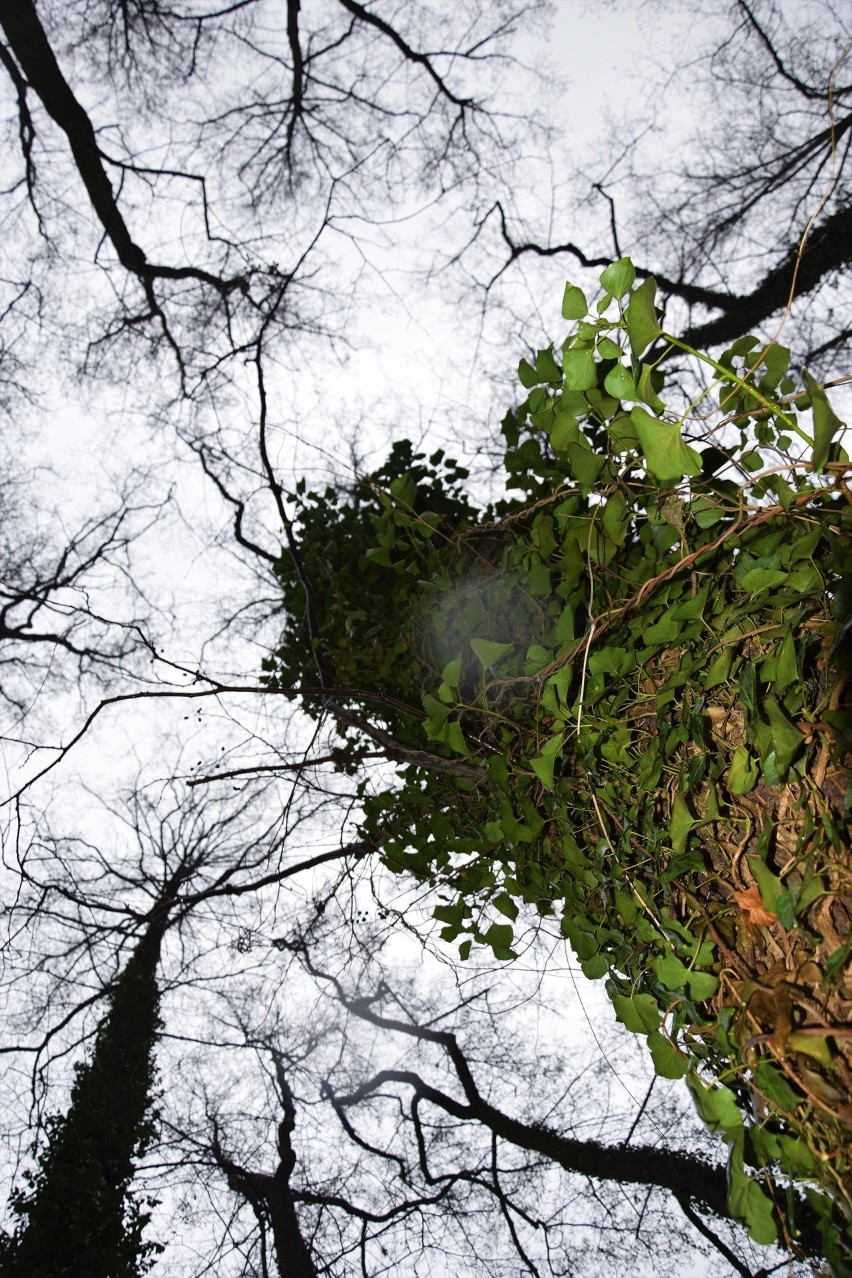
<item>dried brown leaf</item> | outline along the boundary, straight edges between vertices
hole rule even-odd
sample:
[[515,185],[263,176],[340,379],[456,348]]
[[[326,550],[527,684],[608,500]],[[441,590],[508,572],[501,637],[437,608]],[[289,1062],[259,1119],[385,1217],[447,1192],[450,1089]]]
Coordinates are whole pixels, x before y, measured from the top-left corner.
[[778,916],[773,912],[766,910],[762,903],[759,889],[756,885],[744,891],[734,891],[734,898],[740,907],[748,916],[751,923],[756,925],[767,926],[777,922]]

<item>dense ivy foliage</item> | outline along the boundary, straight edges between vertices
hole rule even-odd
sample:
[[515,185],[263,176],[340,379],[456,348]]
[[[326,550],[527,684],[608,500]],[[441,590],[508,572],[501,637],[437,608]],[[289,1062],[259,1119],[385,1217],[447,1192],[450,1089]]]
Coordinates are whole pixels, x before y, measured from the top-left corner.
[[[465,474],[437,453],[428,461],[398,443],[385,467],[351,493],[298,494],[301,571],[283,556],[280,571],[288,622],[281,649],[265,666],[270,682],[303,687],[316,714],[336,696],[398,741],[466,766],[458,772],[424,763],[402,768],[399,787],[378,796],[362,785],[364,835],[383,848],[388,865],[434,882],[443,894],[434,914],[464,959],[476,943],[511,961],[531,911],[557,916],[588,978],[604,978],[618,1019],[646,1038],[658,1074],[687,1080],[702,1115],[730,1144],[730,1209],[760,1242],[795,1241],[798,1196],[784,1184],[810,1182],[809,1209],[823,1219],[826,1253],[836,1273],[852,1272],[848,1228],[852,1188],[852,966],[848,771],[852,749],[845,653],[852,571],[850,465],[839,443],[842,428],[821,385],[791,376],[789,349],[745,337],[715,360],[661,332],[653,279],[637,285],[630,259],[620,259],[600,276],[604,294],[591,310],[580,288],[566,286],[562,314],[576,326],[560,353],[549,347],[518,369],[528,398],[503,421],[507,498],[477,510],[460,486]],[[368,738],[350,718],[340,765],[351,767]]]

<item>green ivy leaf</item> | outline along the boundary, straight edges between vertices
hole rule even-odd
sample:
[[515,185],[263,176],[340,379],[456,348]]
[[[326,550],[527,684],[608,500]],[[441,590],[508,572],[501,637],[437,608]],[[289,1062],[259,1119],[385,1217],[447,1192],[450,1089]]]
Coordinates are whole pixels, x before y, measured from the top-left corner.
[[628,671],[633,665],[633,656],[627,649],[620,647],[606,647],[591,654],[588,661],[588,669],[591,674],[606,673],[619,677]]
[[759,775],[758,768],[753,762],[747,748],[743,745],[739,745],[735,750],[732,758],[728,778],[728,787],[733,794],[743,795],[749,793],[756,785]]
[[561,924],[561,930],[570,940],[573,948],[578,958],[582,963],[600,952],[601,947],[599,942],[595,936],[584,929],[581,925],[581,920],[564,914]]
[[514,644],[501,643],[473,637],[470,641],[470,646],[476,655],[484,669],[494,666],[505,656],[513,650]]
[[516,957],[511,949],[514,936],[514,931],[511,924],[492,923],[484,934],[484,942],[491,946],[496,958],[504,961]]
[[768,694],[763,700],[763,709],[768,722],[760,721],[755,725],[755,735],[765,772],[768,764],[777,780],[769,782],[776,785],[784,781],[790,766],[804,742],[804,737],[801,731],[790,722],[773,694]]
[[677,956],[671,953],[667,953],[654,959],[651,965],[659,981],[667,990],[678,991],[685,988],[689,973],[688,969]]
[[698,526],[703,529],[711,526],[719,521],[725,515],[724,507],[716,501],[705,496],[699,496],[691,502],[690,513]]
[[695,849],[690,849],[682,854],[672,858],[665,870],[659,877],[661,882],[667,883],[695,871],[703,871],[705,867],[704,858],[700,852]]
[[436,920],[458,928],[462,926],[467,910],[463,900],[459,900],[455,904],[449,905],[446,904],[435,906],[433,910],[433,916]]
[[705,691],[727,681],[731,668],[733,653],[731,645],[725,645],[712,662],[707,671],[704,681]]
[[823,471],[829,456],[832,442],[845,425],[835,414],[821,385],[809,373],[804,372],[803,377],[811,397],[814,426],[814,444],[812,458],[812,470],[818,474]]
[[535,370],[527,360],[522,359],[519,364],[518,369],[518,376],[522,386],[526,389],[530,389],[534,387],[539,383],[539,379]]
[[579,426],[576,418],[567,413],[557,412],[554,417],[550,432],[550,439],[552,447],[558,451],[564,451],[569,445],[578,443],[580,436]]
[[688,1077],[688,1085],[692,1093],[700,1116],[711,1129],[731,1135],[741,1130],[743,1125],[742,1115],[738,1107],[734,1093],[728,1087],[706,1085],[693,1070]]
[[562,304],[562,317],[567,320],[577,320],[582,319],[588,314],[588,304],[583,289],[566,282]]
[[604,389],[617,400],[630,400],[634,401],[640,398],[632,377],[628,370],[620,363],[614,366],[607,374],[604,381]]
[[697,1002],[702,1002],[712,997],[716,992],[719,986],[719,979],[712,973],[690,970],[688,978],[688,985],[691,998]]
[[458,688],[461,674],[461,670],[462,660],[460,656],[446,664],[442,671],[442,680],[452,688]]
[[789,889],[783,889],[777,894],[775,908],[780,922],[785,929],[790,930],[795,926],[795,910],[793,900]]
[[773,589],[783,584],[787,579],[788,574],[783,570],[767,567],[754,567],[744,573],[738,582],[740,588],[753,596]]
[[581,962],[581,968],[585,977],[590,980],[600,979],[608,974],[609,968],[608,960],[604,954],[599,953],[586,960]]
[[554,358],[552,346],[549,346],[538,352],[535,367],[539,382],[546,382],[555,385],[561,384],[562,378],[562,373]]
[[627,412],[621,412],[606,424],[608,432],[616,451],[634,451],[638,445],[638,436]]
[[541,756],[530,760],[530,766],[546,789],[552,790],[553,786],[553,779],[555,760],[555,756]]
[[779,1108],[786,1112],[793,1112],[804,1098],[796,1092],[778,1067],[768,1062],[763,1062],[754,1069],[753,1077],[756,1088],[769,1100]]
[[682,1078],[687,1073],[688,1065],[685,1059],[668,1037],[658,1031],[652,1031],[647,1038],[656,1074],[661,1077],[674,1080]]
[[769,911],[777,914],[778,910],[777,903],[779,894],[782,890],[781,881],[758,856],[750,856],[748,860],[760,891],[761,898],[764,908]]
[[749,661],[744,664],[741,672],[739,684],[741,700],[750,714],[755,714],[757,707],[757,679],[755,666],[753,662]]
[[604,534],[617,545],[623,545],[627,534],[628,527],[627,523],[628,517],[627,502],[621,491],[616,491],[607,501],[604,507],[601,523]]
[[517,919],[519,911],[517,905],[511,896],[505,892],[501,892],[494,897],[492,901],[494,908],[513,922]]
[[450,713],[450,706],[443,704],[427,693],[423,698],[423,703],[427,716],[424,726],[425,734],[429,740],[444,740],[446,736],[446,721]]
[[656,622],[641,631],[641,642],[648,647],[657,647],[674,643],[678,638],[682,629],[672,611],[665,614]]
[[469,752],[460,723],[457,721],[447,724],[446,743],[457,753],[468,757]]
[[620,360],[624,353],[621,347],[608,336],[600,336],[597,342],[597,349],[599,357],[604,360]]
[[594,485],[606,459],[582,444],[569,442],[567,446],[568,461],[572,475],[583,488],[591,489]]
[[610,995],[617,1017],[631,1032],[648,1034],[658,1029],[662,1018],[654,998],[649,994],[643,993],[627,996],[611,991]]
[[634,354],[639,357],[653,340],[660,336],[661,330],[658,323],[654,302],[657,286],[653,277],[648,277],[634,291],[626,309],[626,315],[628,334]]
[[671,423],[654,417],[639,405],[631,409],[631,420],[636,428],[649,471],[661,482],[679,480],[686,475],[698,475],[701,470],[701,460],[699,454],[685,444],[682,438],[680,423]]
[[597,369],[593,349],[573,349],[566,346],[563,351],[563,366],[565,374],[565,382],[568,389],[575,391],[585,391],[597,385]]
[[770,1245],[777,1239],[777,1228],[774,1220],[773,1205],[758,1181],[748,1175],[744,1168],[743,1156],[744,1136],[741,1132],[735,1142],[729,1163],[729,1190],[728,1205],[732,1215],[747,1224],[751,1239],[762,1245]]
[[791,350],[779,343],[773,343],[764,351],[763,362],[766,372],[761,379],[759,387],[764,393],[775,389],[781,381],[789,367],[791,358]]
[[673,615],[677,620],[692,620],[702,617],[707,601],[709,590],[708,586],[705,586],[694,594],[690,596],[674,608]]
[[606,268],[599,277],[602,287],[614,298],[618,299],[625,295],[631,288],[635,280],[635,269],[630,257],[622,257]]
[[788,630],[780,649],[776,666],[775,678],[773,685],[777,694],[782,695],[790,685],[797,681],[799,677],[799,672],[795,642],[791,631]]
[[552,649],[546,648],[541,645],[533,644],[528,648],[524,664],[524,673],[528,675],[536,673],[544,667],[552,662],[554,658],[554,653]]
[[642,402],[652,409],[654,413],[662,413],[665,409],[665,405],[654,389],[652,378],[653,371],[650,365],[643,363],[637,383],[637,391]]
[[[834,980],[852,954],[852,942],[847,942],[832,953],[826,961],[825,966],[826,975],[824,980]],[[800,898],[799,908],[801,912],[801,900]]]
[[560,732],[550,737],[541,750],[541,755],[545,757],[558,757],[562,750],[564,743],[565,736],[564,732]]
[[674,798],[669,826],[669,834],[672,846],[677,853],[684,852],[689,835],[696,823],[695,819],[689,809],[682,793],[678,791]]
[[800,1053],[809,1056],[828,1069],[833,1068],[834,1063],[831,1051],[829,1047],[827,1037],[822,1035],[810,1035],[800,1032],[794,1032],[788,1035],[786,1042],[787,1050]]
[[772,1131],[767,1128],[753,1128],[750,1136],[758,1154],[768,1162],[777,1162],[784,1172],[802,1178],[812,1177],[817,1174],[818,1164],[803,1138]]

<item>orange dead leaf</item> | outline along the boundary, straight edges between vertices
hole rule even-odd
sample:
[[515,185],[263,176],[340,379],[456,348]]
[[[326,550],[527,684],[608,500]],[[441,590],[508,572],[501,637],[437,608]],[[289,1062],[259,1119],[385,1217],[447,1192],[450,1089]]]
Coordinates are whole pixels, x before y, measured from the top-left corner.
[[748,913],[749,921],[754,924],[767,926],[776,922],[778,917],[774,912],[766,910],[762,903],[759,889],[756,885],[745,891],[734,892],[734,897],[737,903],[743,911]]

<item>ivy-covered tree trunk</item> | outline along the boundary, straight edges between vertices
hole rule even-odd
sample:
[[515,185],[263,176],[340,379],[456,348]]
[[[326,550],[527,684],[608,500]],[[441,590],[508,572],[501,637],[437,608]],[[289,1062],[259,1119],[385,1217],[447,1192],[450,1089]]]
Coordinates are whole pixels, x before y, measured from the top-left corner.
[[112,992],[109,1010],[98,1030],[90,1062],[79,1066],[67,1114],[50,1122],[49,1142],[27,1191],[16,1193],[12,1206],[20,1221],[13,1237],[7,1240],[0,1256],[0,1274],[5,1278],[131,1278],[145,1271],[145,1258],[155,1247],[140,1240],[148,1216],[128,1193],[136,1159],[153,1136],[150,1106],[154,1074],[154,1049],[158,1028],[159,993],[156,974],[167,914],[160,914],[141,938]]
[[[378,736],[467,765],[465,778],[429,759],[410,761],[397,788],[374,792],[364,778],[361,837],[381,848],[386,865],[439,886],[434,916],[464,961],[477,943],[510,962],[518,932],[540,915],[554,915],[588,979],[605,979],[617,1019],[646,1040],[658,1075],[687,1081],[700,1114],[730,1145],[728,1208],[759,1243],[798,1239],[784,1178],[805,1182],[824,1227],[826,1256],[837,1274],[852,1272],[852,983],[849,816],[852,811],[852,730],[848,685],[849,583],[852,579],[852,463],[842,443],[844,426],[815,378],[790,375],[791,349],[745,337],[715,358],[662,330],[652,278],[637,284],[633,262],[622,257],[599,276],[604,295],[591,307],[581,288],[566,284],[562,317],[576,324],[558,354],[551,345],[518,368],[527,399],[504,419],[506,498],[478,510],[460,487],[465,474],[440,452],[427,459],[399,441],[385,466],[367,479],[356,507],[333,492],[296,495],[301,571],[283,559],[278,569],[287,619],[282,645],[264,664],[270,687],[301,688],[310,714],[324,713],[342,688],[349,714],[340,767],[353,768]],[[706,383],[697,399],[681,395],[684,356]]]

